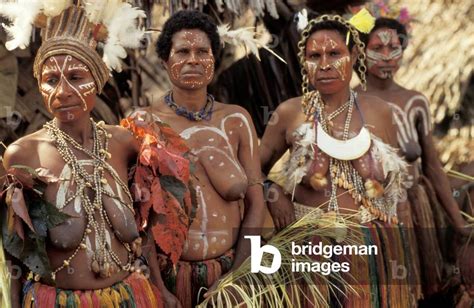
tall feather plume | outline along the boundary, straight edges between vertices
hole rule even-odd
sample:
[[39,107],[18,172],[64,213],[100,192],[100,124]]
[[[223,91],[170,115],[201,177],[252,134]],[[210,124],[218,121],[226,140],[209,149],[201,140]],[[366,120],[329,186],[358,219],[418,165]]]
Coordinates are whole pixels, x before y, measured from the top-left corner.
[[247,53],[252,53],[260,60],[258,49],[263,48],[272,54],[276,57],[282,62],[286,63],[287,62],[264,44],[261,44],[254,36],[254,27],[245,27],[234,30],[230,30],[230,26],[227,24],[218,26],[218,33],[223,43],[225,43],[237,46],[243,46]]
[[39,0],[16,0],[18,1],[4,3],[0,4],[0,14],[12,22],[11,25],[2,24],[9,38],[5,45],[8,50],[12,50],[17,48],[24,49],[29,45],[34,22],[36,17],[39,13],[41,8],[41,4]]

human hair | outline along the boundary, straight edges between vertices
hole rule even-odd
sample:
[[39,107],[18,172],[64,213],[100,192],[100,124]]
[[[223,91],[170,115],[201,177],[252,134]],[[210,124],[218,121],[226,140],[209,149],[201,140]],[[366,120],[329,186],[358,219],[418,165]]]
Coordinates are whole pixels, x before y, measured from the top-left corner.
[[365,76],[366,69],[365,62],[366,58],[365,51],[365,43],[360,39],[360,32],[346,20],[338,15],[323,15],[311,20],[301,34],[301,39],[298,44],[299,51],[298,55],[301,67],[301,72],[303,81],[302,84],[302,91],[304,96],[309,95],[309,85],[308,74],[304,66],[305,61],[306,45],[308,38],[317,31],[326,30],[334,30],[341,34],[345,41],[348,34],[349,36],[348,49],[350,53],[354,47],[357,48],[358,54],[355,66],[358,70],[359,74],[364,77],[360,79],[364,88],[366,83]]
[[160,59],[166,61],[169,59],[172,43],[172,38],[175,33],[185,29],[197,29],[203,31],[210,40],[212,52],[216,61],[221,47],[220,44],[220,40],[216,24],[213,22],[209,16],[199,11],[193,10],[183,10],[175,13],[166,21],[160,34],[156,46],[156,51]]
[[[379,29],[383,28],[387,28],[392,29],[396,31],[403,49],[407,48],[408,42],[408,33],[406,27],[397,20],[395,19],[383,17],[380,17],[376,19],[375,25],[371,32],[372,33]],[[365,42],[367,46],[367,44],[369,40],[369,37],[367,37]]]

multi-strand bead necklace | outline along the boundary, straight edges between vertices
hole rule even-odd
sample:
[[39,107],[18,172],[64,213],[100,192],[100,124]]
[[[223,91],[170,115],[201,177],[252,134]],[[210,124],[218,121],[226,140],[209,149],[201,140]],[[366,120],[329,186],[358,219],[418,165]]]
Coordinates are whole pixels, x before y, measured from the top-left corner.
[[[345,160],[340,160],[330,156],[329,167],[331,183],[331,192],[328,207],[328,211],[332,211],[339,212],[339,207],[337,199],[337,186],[346,189],[357,204],[361,204],[372,214],[376,217],[382,216],[381,210],[384,206],[384,198],[379,197],[375,198],[371,198],[367,196],[364,180],[352,165],[351,161]],[[310,94],[309,99],[303,103],[303,112],[305,113],[307,121],[311,121],[315,125],[321,125],[323,129],[326,133],[331,134],[330,130],[333,125],[332,120],[342,113],[347,109],[347,114],[344,125],[342,140],[347,142],[349,135],[349,130],[352,117],[353,111],[357,96],[355,92],[350,90],[350,99],[329,115],[326,115],[324,102],[323,102],[319,92],[315,91]]]
[[[86,215],[87,223],[80,244],[69,258],[63,261],[63,264],[52,272],[51,277],[54,281],[57,272],[69,267],[72,260],[77,255],[79,251],[88,249],[86,242],[88,235],[94,232],[96,245],[93,254],[91,266],[92,271],[106,279],[120,270],[129,271],[137,251],[142,249],[132,249],[130,244],[121,242],[128,252],[128,261],[124,265],[112,248],[107,240],[108,231],[106,227],[113,228],[103,204],[103,195],[117,199],[133,212],[132,197],[128,188],[115,171],[106,161],[112,157],[108,150],[108,141],[112,136],[105,129],[101,123],[96,124],[91,118],[93,144],[92,151],[86,149],[65,132],[58,128],[55,120],[48,122],[44,126],[54,142],[60,155],[71,170],[72,182],[76,183],[76,192],[66,200],[65,204],[79,197]],[[106,172],[111,175],[114,180],[126,194],[128,202],[116,198],[112,191],[104,188],[108,183],[105,177]],[[91,157],[93,164],[92,174],[86,171],[69,145]],[[94,195],[92,199],[88,193],[92,191]],[[137,246],[134,242],[133,248]]]

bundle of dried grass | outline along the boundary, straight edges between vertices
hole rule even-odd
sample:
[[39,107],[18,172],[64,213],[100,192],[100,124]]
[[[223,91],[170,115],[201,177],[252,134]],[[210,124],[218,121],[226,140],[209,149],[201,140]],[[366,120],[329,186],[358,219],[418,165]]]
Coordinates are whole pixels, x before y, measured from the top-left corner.
[[[356,214],[337,215],[333,212],[324,213],[320,208],[316,208],[273,237],[268,243],[278,248],[282,256],[281,268],[273,274],[269,275],[261,273],[251,273],[251,263],[250,258],[246,259],[239,268],[221,280],[216,288],[205,301],[197,307],[261,307],[263,302],[265,307],[303,307],[305,301],[310,301],[314,307],[329,307],[329,294],[359,294],[348,281],[344,280],[341,276],[335,273],[326,276],[320,273],[294,272],[291,267],[293,262],[315,262],[309,255],[292,255],[291,243],[302,243],[316,237],[325,240],[334,240],[343,245],[363,245],[363,235],[359,224],[354,222]],[[273,261],[273,256],[264,253],[261,264],[268,267]]]
[[440,138],[436,144],[440,159],[447,170],[452,169],[460,165],[474,161],[474,125],[469,126],[465,126],[459,129],[455,128],[450,129],[447,135],[442,138]]

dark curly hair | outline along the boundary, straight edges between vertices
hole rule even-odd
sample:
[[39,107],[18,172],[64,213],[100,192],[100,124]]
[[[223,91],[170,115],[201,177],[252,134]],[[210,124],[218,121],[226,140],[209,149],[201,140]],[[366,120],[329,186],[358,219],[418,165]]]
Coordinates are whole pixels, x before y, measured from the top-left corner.
[[[407,48],[408,42],[408,34],[405,26],[395,19],[383,17],[380,17],[376,19],[375,25],[371,32],[372,33],[379,29],[383,28],[387,28],[392,29],[396,31],[403,49]],[[369,36],[368,36],[364,39],[366,39],[366,46],[369,40]]]
[[166,61],[169,59],[172,43],[172,38],[175,33],[185,29],[198,29],[206,33],[211,43],[211,48],[215,59],[217,60],[221,46],[216,24],[211,19],[209,16],[199,11],[193,10],[183,10],[177,12],[170,17],[165,23],[156,45],[156,51],[158,55],[162,60]]

